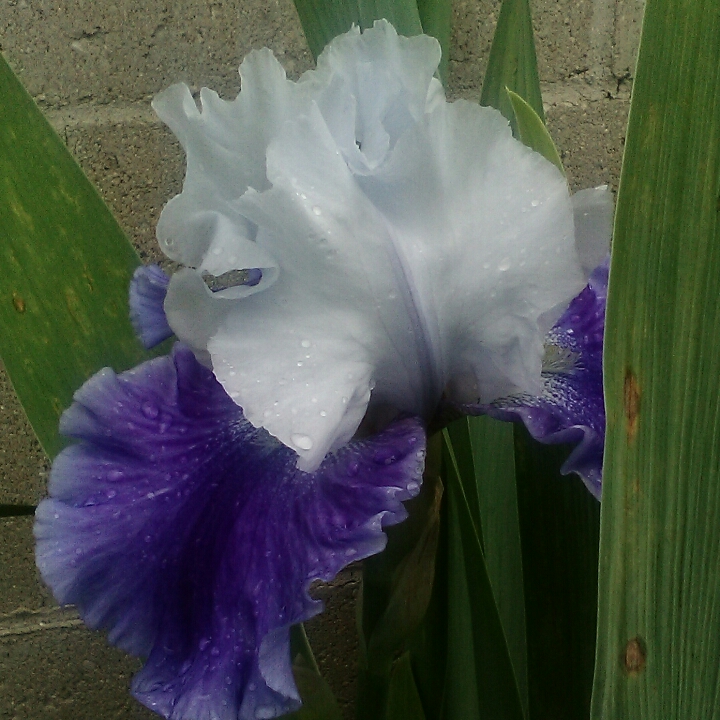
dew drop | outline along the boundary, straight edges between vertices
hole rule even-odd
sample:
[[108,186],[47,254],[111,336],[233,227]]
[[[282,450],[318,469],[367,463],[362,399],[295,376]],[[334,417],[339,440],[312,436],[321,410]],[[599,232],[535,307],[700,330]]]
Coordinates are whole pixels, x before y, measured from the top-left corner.
[[208,638],[202,638],[199,642],[198,647],[201,652],[202,652],[208,647],[210,643],[210,639]]
[[312,439],[308,436],[303,434],[296,433],[291,435],[291,440],[295,446],[302,450],[309,450],[313,447],[313,443]]
[[222,253],[222,249],[220,247],[216,247],[212,249],[212,254],[218,256]]
[[306,200],[307,199],[307,195],[304,193],[300,193],[300,197],[302,200]]
[[312,209],[313,214],[317,216],[318,216],[322,215],[322,211],[320,207],[318,206],[313,206]]
[[303,362],[302,361],[298,361],[297,364],[298,367],[302,367],[303,366]]
[[538,207],[540,203],[540,201],[538,200],[532,200],[531,202],[531,206],[534,207]]
[[498,270],[502,272],[504,272],[508,270],[511,266],[511,262],[509,257],[507,257],[502,260],[498,266]]
[[150,419],[154,419],[158,417],[159,413],[159,408],[154,404],[150,402],[146,402],[142,404],[142,411],[145,416]]
[[416,481],[412,481],[408,483],[406,487],[408,492],[414,494],[419,490],[419,485]]
[[301,341],[301,346],[304,348],[309,348],[311,347],[311,343],[309,340],[305,339]]
[[270,720],[275,717],[275,713],[272,707],[263,705],[259,705],[255,711],[255,718],[258,720]]
[[321,410],[319,414],[320,414],[321,417],[325,417],[327,416],[327,412],[323,410]]

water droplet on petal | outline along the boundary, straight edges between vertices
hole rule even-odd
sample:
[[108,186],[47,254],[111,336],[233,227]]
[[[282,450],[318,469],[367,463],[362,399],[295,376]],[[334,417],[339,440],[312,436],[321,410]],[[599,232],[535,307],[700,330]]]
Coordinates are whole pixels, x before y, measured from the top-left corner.
[[511,266],[511,262],[509,257],[507,257],[502,260],[498,266],[498,270],[502,272],[504,272],[508,270]]
[[313,206],[312,209],[313,215],[314,213],[317,217],[318,216],[322,215],[322,211],[320,207],[316,206]]
[[325,417],[327,416],[327,412],[323,410],[321,410],[319,414],[320,414],[321,417]]
[[158,417],[159,413],[159,408],[154,404],[150,402],[146,402],[142,404],[142,411],[145,416],[150,419],[154,419]]
[[201,652],[202,652],[209,646],[210,642],[211,642],[209,638],[202,638],[199,642],[198,647]]
[[309,450],[313,447],[313,443],[312,439],[308,436],[300,433],[296,433],[291,435],[291,440],[293,444],[297,447],[302,450]]
[[257,720],[271,720],[276,717],[274,709],[268,706],[263,705],[259,705],[255,711],[255,716]]
[[537,207],[540,205],[540,201],[538,200],[532,200],[531,202],[531,206],[533,207]]
[[309,348],[311,347],[311,343],[309,340],[305,339],[301,341],[301,346],[304,348]]
[[407,484],[406,488],[409,493],[414,494],[419,490],[419,485],[416,481],[412,481]]
[[216,247],[212,249],[212,254],[218,256],[222,253],[222,249],[220,247]]

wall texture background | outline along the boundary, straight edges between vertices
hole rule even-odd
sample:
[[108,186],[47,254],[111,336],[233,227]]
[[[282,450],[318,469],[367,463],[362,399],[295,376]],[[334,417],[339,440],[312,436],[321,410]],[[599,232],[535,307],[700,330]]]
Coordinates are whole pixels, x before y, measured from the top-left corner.
[[[177,142],[153,115],[149,104],[153,95],[176,81],[186,81],[194,91],[205,85],[232,99],[239,90],[238,62],[253,48],[271,47],[293,79],[313,65],[291,0],[157,0],[151,3],[117,0],[0,0],[0,49],[88,175],[96,185],[146,262],[160,259],[153,231],[163,204],[181,189],[185,162]],[[108,646],[101,635],[85,630],[72,609],[59,609],[38,580],[33,559],[32,518],[0,518],[0,720],[126,720],[156,717],[129,698],[127,687],[137,662]],[[541,81],[550,131],[559,147],[573,190],[608,183],[614,191],[617,185],[644,0],[536,0],[532,3]],[[354,600],[358,585],[358,570],[350,568],[329,587],[319,587],[316,594],[327,599],[328,610],[307,627],[322,667],[349,718],[354,689]],[[0,503],[35,504],[43,496],[49,466],[23,414],[0,362]],[[498,0],[455,0],[448,95],[477,100],[500,4]]]

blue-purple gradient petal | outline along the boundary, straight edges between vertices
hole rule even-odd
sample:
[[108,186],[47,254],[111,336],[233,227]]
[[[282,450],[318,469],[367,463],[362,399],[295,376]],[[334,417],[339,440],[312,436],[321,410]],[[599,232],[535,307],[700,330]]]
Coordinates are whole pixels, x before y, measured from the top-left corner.
[[543,366],[543,392],[538,396],[514,396],[500,399],[489,405],[464,406],[463,410],[471,414],[487,414],[502,420],[521,420],[535,439],[547,444],[578,443],[561,469],[563,473],[577,473],[594,496],[599,500],[601,496],[602,467],[605,431],[605,416],[602,369],[602,353],[609,264],[609,258],[594,270],[586,287],[572,302],[546,338],[546,354]]
[[310,475],[296,469],[296,455],[264,431],[252,427],[212,375],[186,348],[177,345],[173,355],[153,360],[119,376],[109,370],[99,372],[76,393],[74,405],[62,416],[61,431],[81,441],[63,451],[54,462],[50,480],[50,498],[39,504],[35,529],[38,567],[60,603],[75,603],[88,626],[107,629],[110,642],[147,660],[131,685],[135,698],[165,717],[180,720],[274,718],[297,708],[300,702],[290,669],[289,627],[320,612],[323,605],[308,595],[308,586],[316,579],[328,581],[347,563],[379,552],[387,542],[381,528],[405,519],[404,501],[418,493],[424,464],[425,433],[418,419],[400,419],[371,439],[353,442],[330,456]]
[[133,328],[146,349],[150,349],[172,336],[173,332],[167,321],[164,309],[164,302],[169,282],[169,278],[158,265],[149,265],[137,268],[130,283],[129,294],[130,318]]

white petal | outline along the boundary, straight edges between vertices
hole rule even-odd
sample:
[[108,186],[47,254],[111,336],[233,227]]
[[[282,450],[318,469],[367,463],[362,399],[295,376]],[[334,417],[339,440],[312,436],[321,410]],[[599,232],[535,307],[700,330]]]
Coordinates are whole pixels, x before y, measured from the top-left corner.
[[434,342],[446,384],[463,377],[462,387],[472,388],[467,379],[474,376],[476,387],[473,392],[489,400],[517,390],[531,391],[538,387],[542,348],[542,329],[538,324],[548,311],[567,302],[583,285],[574,248],[572,208],[564,178],[549,162],[513,139],[507,122],[497,111],[461,101],[439,106],[399,141],[392,158],[384,168],[360,181],[365,192],[395,228],[422,306],[422,313],[436,330]]
[[[565,181],[554,166],[513,139],[506,121],[496,111],[463,102],[447,105],[434,73],[440,58],[439,44],[427,37],[400,38],[386,21],[361,34],[356,29],[334,40],[319,59],[318,68],[291,84],[268,52],[254,53],[242,64],[243,90],[231,104],[205,90],[200,113],[186,89],[172,89],[157,102],[161,113],[177,133],[188,154],[188,173],[182,195],[166,206],[157,232],[169,255],[200,270],[181,274],[170,288],[166,306],[173,330],[200,353],[209,353],[216,376],[253,424],[262,426],[298,453],[300,468],[314,470],[328,451],[345,443],[356,430],[370,402],[430,418],[444,390],[464,401],[488,400],[517,391],[532,391],[539,385],[544,330],[584,283],[575,248],[572,206]],[[242,268],[262,268],[262,283],[211,293],[199,273],[218,275]]]
[[335,39],[318,58],[317,78],[327,78],[325,88],[318,96],[318,104],[333,136],[352,170],[358,173],[371,172],[382,163],[401,135],[424,115],[428,98],[441,90],[439,82],[433,76],[441,57],[439,42],[429,36],[401,37],[387,21],[376,21],[372,30],[360,35],[357,29]]
[[237,208],[261,227],[256,243],[282,261],[280,277],[270,290],[244,300],[241,312],[229,314],[209,344],[215,374],[252,423],[262,425],[301,456],[303,469],[314,469],[329,449],[340,446],[355,432],[365,412],[373,386],[376,398],[406,411],[421,414],[429,412],[440,391],[427,388],[433,354],[425,344],[425,335],[417,323],[416,308],[386,223],[361,192],[335,146],[318,111],[286,125],[268,151],[268,175],[274,188],[264,193],[246,193]]
[[[230,203],[251,187],[261,191],[269,186],[265,170],[265,157],[267,146],[284,122],[293,117],[310,102],[311,84],[301,85],[287,81],[283,68],[268,49],[251,52],[241,66],[242,91],[233,102],[222,101],[214,91],[203,88],[200,95],[202,113],[197,107],[188,87],[183,84],[174,85],[153,99],[153,108],[175,133],[187,154],[187,169],[183,192],[166,206],[157,227],[157,235],[164,252],[171,258],[189,266],[200,266],[212,243],[213,233],[207,229],[208,214],[218,213],[229,218],[244,238],[250,237],[255,230],[244,226],[245,221],[235,215]],[[244,264],[245,268],[266,266],[258,264]]]

